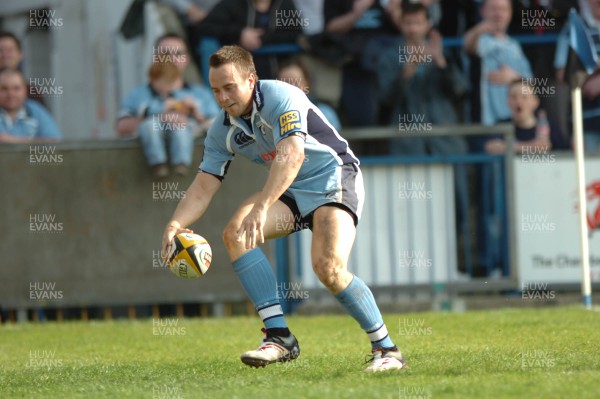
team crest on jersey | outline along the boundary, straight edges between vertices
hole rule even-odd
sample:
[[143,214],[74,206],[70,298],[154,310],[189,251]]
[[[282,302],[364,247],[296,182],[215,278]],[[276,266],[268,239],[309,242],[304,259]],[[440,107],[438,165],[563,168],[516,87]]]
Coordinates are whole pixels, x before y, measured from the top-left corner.
[[255,139],[253,137],[246,135],[243,131],[239,131],[241,132],[236,133],[233,138],[235,143],[239,146],[240,149],[244,148],[254,143],[255,143]]
[[296,131],[302,128],[301,120],[299,111],[288,111],[279,116],[279,120],[281,128],[280,129],[280,135],[282,136],[290,132]]
[[263,135],[272,134],[271,129],[261,120],[259,120],[256,124],[256,125],[261,131]]

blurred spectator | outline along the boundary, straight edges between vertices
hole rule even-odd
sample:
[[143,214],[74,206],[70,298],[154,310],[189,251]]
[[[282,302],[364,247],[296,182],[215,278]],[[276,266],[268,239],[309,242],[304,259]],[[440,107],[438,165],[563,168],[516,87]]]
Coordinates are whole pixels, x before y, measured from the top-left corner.
[[[584,83],[582,89],[582,98],[584,125],[584,143],[585,151],[589,153],[600,152],[600,67],[597,67],[594,73]],[[591,37],[595,52],[600,56],[600,0],[583,0],[581,6],[582,11],[581,15],[584,22],[584,27],[590,37]],[[554,65],[557,70],[557,79],[564,82],[568,77],[565,76],[565,67],[567,63],[569,44],[569,32],[570,26],[567,21],[559,37],[556,50]]]
[[[530,80],[518,79],[510,83],[508,102],[511,112],[511,120],[515,126],[515,135],[514,152],[524,154],[521,160],[531,162],[538,157],[543,158],[550,149],[561,150],[568,150],[572,147],[553,120],[549,120],[545,111],[541,109],[536,113],[540,103],[537,93],[539,88],[532,84]],[[488,275],[492,278],[499,278],[502,274],[499,259],[503,239],[506,235],[503,231],[504,227],[494,215],[493,211],[483,205],[487,202],[492,209],[497,205],[495,195],[491,190],[484,190],[484,180],[498,178],[498,169],[492,165],[484,164],[476,170],[479,187],[475,190],[477,205],[477,223],[478,237],[477,241],[478,263],[487,269]],[[502,136],[492,136],[485,141],[484,148],[487,153],[494,154],[503,154],[507,151],[506,143]],[[489,237],[489,239],[479,240],[479,237]]]
[[42,105],[27,98],[27,85],[21,72],[13,68],[5,68],[0,71],[0,144],[15,143],[48,142],[60,140],[62,135],[52,117]]
[[155,46],[154,44],[152,62],[173,62],[178,68],[182,76],[184,75],[185,71],[189,64],[189,52],[185,42],[181,36],[171,33],[167,33],[155,40]]
[[379,124],[379,112],[377,88],[377,76],[373,58],[364,56],[368,43],[385,36],[391,36],[397,34],[392,18],[397,15],[399,8],[399,1],[383,0],[329,0],[324,3],[325,30],[331,37],[335,37],[339,45],[346,54],[339,57],[350,60],[342,66],[342,81],[341,108],[344,120],[351,126],[367,126]]
[[512,10],[510,0],[485,0],[481,9],[483,20],[467,32],[464,37],[464,45],[467,52],[481,58],[481,78],[480,83],[481,115],[481,123],[491,125],[501,120],[510,119],[510,112],[507,101],[508,93],[508,84],[513,81],[522,77],[530,78],[532,74],[529,63],[523,52],[519,43],[507,35],[507,29],[511,20]]
[[[568,88],[556,81],[553,65],[555,54],[556,42],[541,42],[523,45],[523,50],[530,63],[536,86],[550,88],[553,94],[540,96],[541,107],[554,117],[554,121],[560,125],[562,131],[566,131],[569,95]],[[513,18],[508,30],[512,34],[532,36],[542,40],[544,35],[557,34],[559,33],[567,17],[569,9],[573,6],[573,0],[540,0],[536,1],[526,0],[513,0]]]
[[[292,0],[221,0],[212,10],[202,23],[197,27],[197,31],[200,35],[217,38],[222,45],[229,45],[236,44],[252,52],[267,44],[284,43],[295,43],[308,21],[296,8]],[[269,56],[254,56],[256,68],[259,77],[263,79],[274,79],[278,69],[278,62],[282,60],[283,56],[267,55]]]
[[128,137],[139,135],[145,155],[156,177],[163,178],[169,173],[165,140],[168,144],[170,161],[176,174],[186,175],[192,161],[194,135],[209,124],[211,119],[217,114],[219,109],[210,91],[203,85],[189,85],[182,80],[183,73],[188,63],[187,50],[182,38],[170,33],[157,40],[152,65],[149,72],[150,84],[141,85],[131,90],[122,103],[116,128],[119,136]]
[[182,29],[185,33],[188,45],[192,57],[199,68],[202,61],[198,49],[199,41],[200,37],[195,27],[204,20],[208,14],[220,0],[156,0],[161,4],[172,7],[176,12],[181,23]]
[[[515,141],[514,153],[532,152],[531,148],[536,148],[536,153],[545,152],[551,149],[560,150],[569,150],[571,147],[568,141],[560,130],[558,126],[553,120],[549,120],[545,111],[540,109],[536,116],[536,111],[540,104],[540,100],[536,92],[536,87],[526,81],[520,80],[516,80],[509,85],[509,95],[508,102],[512,116],[512,121],[515,126]],[[498,136],[490,139],[485,143],[485,151],[494,154],[501,154],[506,152],[506,144],[502,137]]]
[[13,34],[9,32],[4,31],[0,33],[0,69],[7,68],[16,69],[20,69],[21,63],[23,57],[21,45],[19,39]]
[[309,98],[320,110],[335,129],[339,132],[341,128],[341,124],[338,116],[335,110],[329,105],[325,103],[317,101],[311,94],[312,83],[307,66],[298,58],[295,58],[283,63],[280,68],[277,79],[293,85],[304,91]]
[[[402,36],[394,47],[388,50],[380,57],[378,65],[379,77],[379,89],[382,96],[382,101],[394,104],[394,124],[398,123],[399,132],[424,129],[422,137],[408,137],[391,139],[390,152],[395,155],[424,155],[429,154],[458,155],[467,153],[467,144],[463,137],[450,135],[444,136],[431,136],[427,134],[431,125],[450,124],[458,124],[458,119],[454,105],[466,90],[466,82],[457,69],[450,66],[444,54],[441,35],[432,28],[427,9],[423,4],[412,3],[403,6],[400,27]],[[464,165],[455,165],[454,170],[455,193],[457,208],[457,226],[461,232],[465,227],[467,222],[468,187],[466,169]]]
[[[20,40],[13,33],[5,31],[0,31],[0,69],[6,68],[17,69],[21,70],[22,66],[23,55]],[[26,81],[27,91],[27,96],[32,99],[36,100],[45,106],[43,99],[38,90],[34,87],[31,87]]]
[[[121,113],[128,116],[136,115],[143,120],[137,129],[145,155],[156,177],[160,178],[168,176],[169,171],[166,160],[169,158],[176,174],[186,175],[192,162],[193,150],[194,132],[199,123],[205,122],[206,117],[201,110],[200,104],[206,105],[209,101],[209,93],[185,86],[179,70],[173,62],[158,62],[152,64],[149,71],[150,84],[136,88],[130,93],[124,101]],[[217,111],[216,107],[207,111],[210,117],[214,116]],[[168,157],[165,141],[168,145]]]
[[[379,59],[378,72],[379,90],[382,102],[394,104],[394,124],[399,114],[424,115],[423,122],[437,124],[457,124],[458,119],[454,105],[466,90],[466,82],[457,69],[449,64],[444,53],[441,36],[437,31],[432,30],[426,7],[418,3],[411,3],[403,8],[400,27],[402,34],[394,46],[385,51]],[[439,137],[432,140],[445,138]]]

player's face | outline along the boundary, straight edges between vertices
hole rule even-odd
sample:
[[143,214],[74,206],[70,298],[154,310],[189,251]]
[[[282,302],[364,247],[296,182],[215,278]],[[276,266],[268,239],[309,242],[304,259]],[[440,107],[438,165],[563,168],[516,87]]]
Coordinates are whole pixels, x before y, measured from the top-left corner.
[[216,68],[211,67],[209,73],[209,80],[212,91],[217,102],[224,110],[232,116],[237,117],[249,113],[252,108],[253,91],[256,83],[256,78],[254,74],[249,74],[249,76],[243,76],[232,63],[222,65]]
[[505,32],[510,22],[512,15],[512,6],[510,0],[486,0],[482,9],[482,14],[485,20],[491,23],[495,31],[501,33]]
[[4,38],[0,40],[0,68],[9,68],[16,69],[18,66],[22,58],[22,54],[14,40],[10,38]]
[[512,115],[514,120],[523,120],[534,115],[535,111],[539,104],[539,100],[530,86],[515,84],[510,87],[508,101],[509,108],[511,109]]
[[27,90],[24,82],[21,76],[15,73],[5,73],[0,76],[0,107],[1,107],[8,111],[15,111],[21,108],[25,102]]

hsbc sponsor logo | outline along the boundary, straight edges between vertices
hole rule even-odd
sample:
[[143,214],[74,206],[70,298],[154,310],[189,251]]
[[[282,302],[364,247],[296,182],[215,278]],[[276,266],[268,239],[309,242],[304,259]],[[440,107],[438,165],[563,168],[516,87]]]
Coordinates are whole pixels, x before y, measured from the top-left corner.
[[255,139],[250,136],[248,136],[245,132],[241,131],[241,132],[236,133],[234,137],[234,141],[240,148],[244,148],[249,145],[255,142]]
[[276,150],[266,153],[261,154],[261,156],[262,160],[266,163],[273,161],[276,158],[277,154]]

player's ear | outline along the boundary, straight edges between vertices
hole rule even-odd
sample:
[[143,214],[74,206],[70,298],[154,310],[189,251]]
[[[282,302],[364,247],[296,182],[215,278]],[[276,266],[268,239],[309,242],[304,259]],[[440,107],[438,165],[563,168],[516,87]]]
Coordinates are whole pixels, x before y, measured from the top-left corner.
[[257,79],[255,74],[254,73],[250,73],[248,78],[250,89],[253,90],[255,86],[256,82]]

